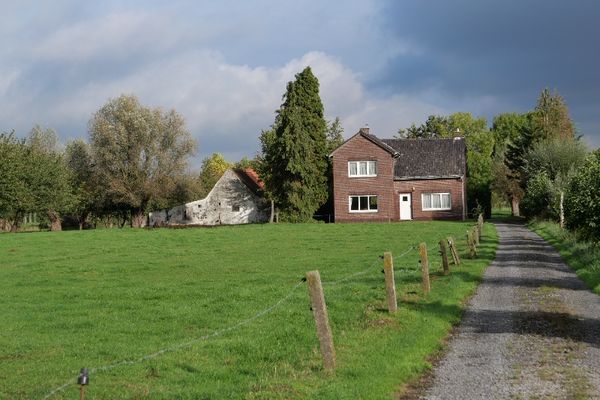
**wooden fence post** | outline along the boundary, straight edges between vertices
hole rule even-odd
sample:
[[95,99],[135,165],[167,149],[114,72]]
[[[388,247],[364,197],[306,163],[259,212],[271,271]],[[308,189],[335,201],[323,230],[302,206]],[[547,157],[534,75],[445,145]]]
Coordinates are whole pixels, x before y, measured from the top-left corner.
[[448,237],[447,240],[453,260],[454,264],[458,266],[459,264],[460,266],[460,259],[457,248],[456,247],[454,239],[452,237]]
[[334,370],[335,366],[336,358],[331,329],[329,323],[327,311],[319,270],[311,271],[306,274],[310,298],[318,336],[320,344],[320,349],[323,359],[323,364],[326,371],[330,372]]
[[388,309],[390,313],[395,313],[397,310],[397,304],[395,283],[394,274],[393,260],[391,252],[384,252],[384,268],[386,287]]
[[472,235],[473,241],[476,247],[479,246],[479,235],[480,237],[478,225],[474,225],[472,229]]
[[484,221],[483,214],[479,214],[478,221],[478,228],[479,238],[481,238],[484,225]]
[[469,257],[472,259],[476,257],[476,249],[474,241],[472,229],[468,229],[470,230],[467,230],[467,243],[469,251]]
[[447,254],[446,243],[444,239],[443,239],[439,241],[440,251],[440,255],[441,255],[444,274],[445,275],[449,275],[450,272],[448,258]]
[[427,249],[426,243],[421,243],[419,246],[419,251],[421,260],[422,274],[422,286],[424,294],[427,295],[430,291],[429,268],[428,260]]

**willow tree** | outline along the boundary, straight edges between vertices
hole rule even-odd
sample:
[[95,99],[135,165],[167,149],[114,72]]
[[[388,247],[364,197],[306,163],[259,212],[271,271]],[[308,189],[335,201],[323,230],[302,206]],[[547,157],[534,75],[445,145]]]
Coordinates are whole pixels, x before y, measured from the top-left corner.
[[148,206],[153,202],[169,196],[175,189],[178,179],[186,171],[188,158],[195,151],[195,143],[186,129],[183,118],[174,110],[165,112],[158,108],[151,108],[141,105],[136,96],[124,95],[110,100],[92,117],[89,126],[94,172],[109,207],[129,210],[132,227],[143,227]]
[[295,80],[288,83],[286,92],[283,97],[283,103],[278,111],[272,130],[263,132],[261,139],[263,153],[261,158],[263,165],[260,169],[262,178],[265,182],[268,192],[281,211],[283,219],[293,222],[309,221],[315,212],[327,199],[327,145],[326,136],[327,124],[324,118],[324,109],[319,94],[319,82],[312,72],[311,68],[307,67],[295,76]]

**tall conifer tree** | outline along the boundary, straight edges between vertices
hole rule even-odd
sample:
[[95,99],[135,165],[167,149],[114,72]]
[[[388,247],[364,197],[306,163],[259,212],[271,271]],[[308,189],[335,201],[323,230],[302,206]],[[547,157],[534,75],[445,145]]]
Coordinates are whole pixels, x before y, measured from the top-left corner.
[[273,129],[265,132],[261,136],[263,154],[261,172],[269,193],[281,211],[283,219],[294,222],[310,221],[315,211],[327,200],[327,151],[326,132],[327,126],[324,116],[324,109],[319,94],[319,82],[312,72],[311,68],[307,67],[295,76],[295,81],[288,83],[286,92],[283,97],[283,103],[277,113]]

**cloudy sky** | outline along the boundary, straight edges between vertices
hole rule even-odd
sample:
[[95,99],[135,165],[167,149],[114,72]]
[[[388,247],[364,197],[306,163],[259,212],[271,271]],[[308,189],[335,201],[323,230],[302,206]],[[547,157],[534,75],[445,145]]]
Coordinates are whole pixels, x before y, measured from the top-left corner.
[[347,138],[367,123],[379,137],[392,137],[399,128],[423,122],[428,115],[467,111],[491,121],[496,113],[531,110],[542,88],[557,89],[567,102],[579,133],[594,147],[600,146],[600,1],[508,0],[316,1],[186,1],[182,0],[158,1],[0,0],[3,17],[0,26],[0,131],[14,130],[23,137],[36,123],[57,130],[63,141],[78,137],[87,138],[87,125],[91,116],[109,99],[124,93],[137,95],[143,104],[177,110],[187,120],[187,127],[200,145],[193,165],[212,152],[221,152],[231,161],[257,154],[259,133],[272,123],[287,82],[309,64],[320,81],[327,119],[341,118]]

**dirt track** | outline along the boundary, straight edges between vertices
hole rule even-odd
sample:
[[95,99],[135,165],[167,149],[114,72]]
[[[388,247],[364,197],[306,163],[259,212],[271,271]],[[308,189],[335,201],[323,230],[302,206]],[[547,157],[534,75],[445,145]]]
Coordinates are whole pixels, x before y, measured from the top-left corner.
[[425,390],[422,399],[600,399],[600,297],[592,293],[563,262],[557,252],[536,234],[519,224],[496,224],[500,240],[496,259],[486,272],[482,283],[471,301],[456,335],[450,340],[448,353],[435,369],[432,386]]

